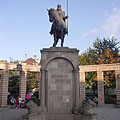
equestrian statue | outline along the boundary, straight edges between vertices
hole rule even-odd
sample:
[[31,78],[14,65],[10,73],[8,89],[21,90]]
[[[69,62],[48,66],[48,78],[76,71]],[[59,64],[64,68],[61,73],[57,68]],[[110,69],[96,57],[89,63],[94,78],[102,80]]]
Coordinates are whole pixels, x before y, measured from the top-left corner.
[[56,47],[57,44],[59,39],[61,39],[61,47],[63,47],[64,40],[65,36],[68,32],[67,26],[66,25],[66,21],[65,21],[68,17],[69,16],[65,16],[65,13],[66,12],[62,11],[61,6],[59,3],[57,6],[57,10],[56,10],[53,8],[52,7],[49,11],[48,9],[49,21],[52,22],[52,26],[51,29],[50,34],[54,36],[54,40],[53,47]]

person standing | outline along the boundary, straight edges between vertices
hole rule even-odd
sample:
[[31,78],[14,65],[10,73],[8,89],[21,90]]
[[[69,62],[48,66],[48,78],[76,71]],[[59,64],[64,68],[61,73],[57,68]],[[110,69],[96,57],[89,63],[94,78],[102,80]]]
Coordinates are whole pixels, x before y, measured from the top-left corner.
[[21,109],[22,103],[22,98],[21,97],[17,98],[19,99],[19,106]]
[[27,102],[31,99],[31,95],[29,93],[25,95],[26,102]]
[[13,107],[14,104],[15,106],[16,100],[13,95],[10,101]]
[[22,104],[22,108],[24,108],[29,100],[31,99],[31,95],[29,93],[25,95],[25,101],[23,105]]

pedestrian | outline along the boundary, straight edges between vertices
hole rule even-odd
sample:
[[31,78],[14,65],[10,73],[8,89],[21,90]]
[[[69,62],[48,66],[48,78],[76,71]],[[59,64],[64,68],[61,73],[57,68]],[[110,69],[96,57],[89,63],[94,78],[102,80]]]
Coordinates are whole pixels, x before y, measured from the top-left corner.
[[15,104],[16,109],[17,107],[19,102],[19,98],[17,98]]
[[25,95],[25,101],[23,105],[22,104],[22,108],[26,108],[25,107],[27,103],[31,98],[31,95],[29,93]]
[[12,96],[10,101],[13,107],[15,105],[16,101],[17,100],[13,97],[15,96]]
[[19,99],[19,106],[21,109],[22,103],[22,98],[21,97],[17,98]]
[[31,95],[29,93],[25,95],[26,102],[27,102],[31,99]]

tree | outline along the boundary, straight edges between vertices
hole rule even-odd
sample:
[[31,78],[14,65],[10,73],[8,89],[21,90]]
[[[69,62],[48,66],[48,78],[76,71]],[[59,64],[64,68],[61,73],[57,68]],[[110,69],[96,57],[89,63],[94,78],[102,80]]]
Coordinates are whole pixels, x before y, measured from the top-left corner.
[[10,58],[10,63],[16,63],[16,64],[21,62],[23,61],[15,60],[11,57]]
[[92,65],[93,63],[93,58],[92,58],[87,54],[89,53],[83,53],[83,54],[79,56],[79,64],[82,65]]
[[108,64],[120,62],[120,61],[119,57],[120,59],[119,52],[119,47],[117,47],[119,43],[118,41],[117,43],[117,38],[116,40],[113,36],[111,39],[107,38],[108,39],[104,38],[103,39],[103,40],[99,38],[97,38],[97,40],[93,43],[93,47],[95,48],[89,48],[88,51],[88,56],[91,56],[89,57],[94,58],[95,62],[94,60],[94,64]]
[[33,72],[28,72],[27,77],[27,92],[31,92],[34,88],[39,88],[39,81],[40,77],[39,74],[41,73],[37,72],[39,73]]
[[[95,91],[97,88],[97,79],[96,72],[88,72],[86,73],[85,74],[86,78],[85,87],[93,90],[93,91],[95,95]],[[84,53],[80,56],[79,57],[79,64],[82,65],[90,65],[94,64],[94,59],[89,56],[88,54],[89,52],[88,51]]]
[[18,71],[9,71],[9,78],[8,91],[9,91],[11,96],[15,96],[17,98],[19,94],[19,84],[20,76],[20,72]]
[[[118,46],[119,42],[117,42],[117,39],[113,37],[111,39],[107,38],[102,38],[104,39],[98,38],[97,38],[95,42],[93,44],[93,48],[89,47],[86,52],[79,56],[79,58],[80,62],[79,60],[80,65],[85,65],[89,64],[87,65],[96,64],[107,64],[116,63],[120,62],[119,48]],[[111,86],[115,86],[115,81],[114,74],[116,74],[112,71],[106,71],[108,72],[104,72],[104,84],[106,88],[110,87]],[[95,73],[91,73],[93,74],[86,74],[86,87],[91,89],[91,85],[97,86],[96,85],[95,78]],[[90,76],[93,75],[93,77]],[[93,89],[94,87],[92,86],[92,87]]]
[[0,60],[0,62],[7,62],[7,60]]
[[[95,91],[97,88],[97,77],[96,72],[88,72],[86,73],[85,74],[86,78],[85,87],[93,90],[93,91],[95,95]],[[79,64],[82,65],[93,65],[95,60],[94,58],[93,60],[93,58],[89,56],[89,52],[88,51],[84,53],[80,56],[79,57]]]
[[[116,41],[118,40],[116,39],[113,36],[111,39],[107,38],[109,39],[103,38],[103,40],[99,38],[97,38],[97,40],[93,43],[93,47],[95,48],[94,52],[95,50],[94,54],[92,49],[92,53],[91,50],[90,48],[89,54],[92,58],[93,56],[91,55],[94,55],[96,59],[96,62],[94,63],[99,64],[107,64],[116,63],[120,62],[119,49],[120,48],[116,46],[120,43]],[[112,71],[106,71],[108,72],[104,72],[104,84],[106,88],[109,88],[110,86],[114,86],[115,84],[114,85],[115,81],[114,76],[115,73]]]
[[96,72],[88,72],[86,73],[85,74],[86,78],[85,87],[93,90],[95,96],[95,92],[97,89],[97,77]]

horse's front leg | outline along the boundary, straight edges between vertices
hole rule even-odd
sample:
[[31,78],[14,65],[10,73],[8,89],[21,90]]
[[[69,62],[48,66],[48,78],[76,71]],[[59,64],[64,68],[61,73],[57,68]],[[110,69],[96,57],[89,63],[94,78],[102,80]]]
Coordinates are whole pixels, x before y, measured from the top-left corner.
[[55,33],[54,36],[54,42],[53,47],[57,47],[56,46],[58,42],[58,39]]
[[64,34],[61,38],[61,47],[63,47],[64,39]]

